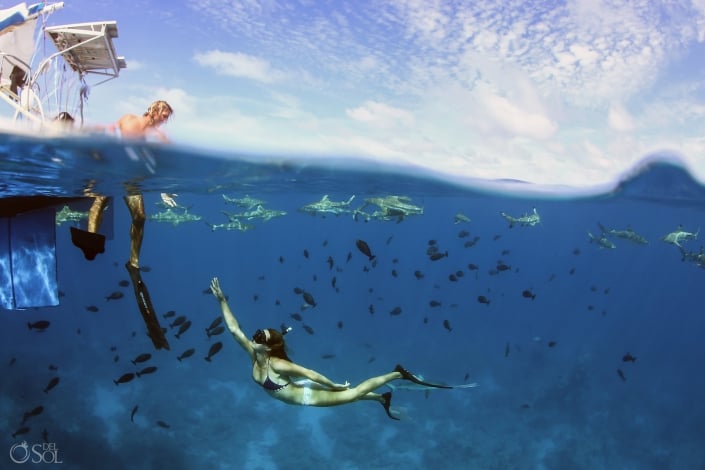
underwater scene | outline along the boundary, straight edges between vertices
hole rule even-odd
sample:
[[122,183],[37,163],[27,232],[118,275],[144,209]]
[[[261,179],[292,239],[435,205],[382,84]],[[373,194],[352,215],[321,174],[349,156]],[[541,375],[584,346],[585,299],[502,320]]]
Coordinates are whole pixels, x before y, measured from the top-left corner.
[[[705,346],[705,253],[700,230],[705,227],[705,188],[669,155],[654,156],[610,187],[591,192],[510,181],[461,181],[409,167],[395,167],[364,160],[228,154],[91,137],[36,138],[8,134],[0,136],[0,245],[2,295],[0,313],[0,444],[2,468],[57,463],[64,468],[146,469],[169,468],[317,469],[456,468],[500,469],[705,468]],[[337,382],[356,384],[402,365],[422,381],[450,388],[431,387],[408,380],[394,380],[377,391],[392,393],[393,420],[381,405],[367,399],[335,407],[295,406],[274,399],[252,379],[252,362],[229,332],[210,286],[215,276],[247,338],[263,328],[283,329],[290,359]],[[106,236],[104,249],[89,260],[71,237],[86,229],[92,201],[106,197],[99,232]],[[129,269],[131,218],[124,196],[142,194],[146,218],[138,272]],[[153,317],[144,316],[145,301],[153,305]]]

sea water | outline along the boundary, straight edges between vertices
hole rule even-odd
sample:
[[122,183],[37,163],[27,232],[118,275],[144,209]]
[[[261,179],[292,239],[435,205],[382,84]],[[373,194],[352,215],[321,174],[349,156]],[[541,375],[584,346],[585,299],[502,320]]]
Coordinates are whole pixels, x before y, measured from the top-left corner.
[[[89,262],[71,242],[69,227],[86,221],[58,223],[55,229],[58,306],[0,311],[0,448],[5,469],[24,457],[39,464],[61,461],[65,468],[643,468],[704,468],[705,460],[704,302],[705,270],[700,229],[705,227],[705,190],[680,166],[653,159],[624,180],[591,194],[512,182],[454,181],[412,169],[350,159],[325,161],[296,157],[227,154],[88,138],[37,139],[4,134],[0,142],[1,196],[81,196],[86,193],[111,196],[101,230],[107,236],[106,251]],[[228,333],[208,337],[205,330],[221,312],[207,286],[216,275],[246,335],[265,327],[292,326],[286,338],[292,359],[337,381],[355,383],[392,370],[397,362],[430,381],[456,385],[477,382],[477,387],[435,391],[395,389],[392,404],[404,419],[392,422],[377,402],[365,401],[334,408],[296,407],[273,400],[252,380],[250,360]],[[130,217],[122,196],[141,191],[148,216],[140,260],[143,277],[171,349],[157,351],[148,337],[124,265],[128,258]],[[178,339],[171,323],[181,314],[193,323]],[[126,383],[116,383],[121,376],[150,366],[158,369]],[[329,213],[304,210],[325,198],[337,204]],[[663,240],[677,231],[695,234],[679,240],[679,246]],[[216,340],[224,347],[208,361],[204,360]],[[27,326],[42,319],[51,323],[43,332]],[[355,243],[365,241],[375,258],[371,261]],[[160,193],[170,194],[179,207],[168,208]],[[144,352],[152,355],[146,363],[131,362]],[[305,303],[301,290],[313,295],[315,306]],[[176,358],[192,347],[196,354],[180,361]],[[52,377],[61,381],[45,392]],[[238,220],[244,230],[225,225]]]

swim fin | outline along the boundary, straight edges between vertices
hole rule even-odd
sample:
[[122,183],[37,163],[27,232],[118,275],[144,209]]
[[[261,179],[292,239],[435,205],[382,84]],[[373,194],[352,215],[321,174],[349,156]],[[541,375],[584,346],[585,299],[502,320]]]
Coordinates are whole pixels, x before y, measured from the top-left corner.
[[84,255],[87,260],[93,260],[100,253],[104,253],[105,249],[105,236],[99,233],[90,232],[74,227],[70,227],[71,237],[72,243],[83,251]]
[[454,387],[445,385],[431,383],[423,381],[418,378],[407,370],[402,366],[398,364],[393,371],[401,373],[403,379],[411,381],[419,385],[435,388],[451,389]]
[[125,266],[131,278],[137,302],[139,308],[148,331],[148,335],[152,341],[156,349],[163,349],[170,350],[169,343],[165,336],[164,331],[160,325],[158,317],[155,313],[146,284],[142,280],[139,268],[133,266],[128,262]]
[[382,394],[383,400],[382,404],[386,412],[389,417],[390,418],[394,420],[400,420],[400,418],[393,416],[390,410],[392,393],[390,390],[390,392],[386,392]]

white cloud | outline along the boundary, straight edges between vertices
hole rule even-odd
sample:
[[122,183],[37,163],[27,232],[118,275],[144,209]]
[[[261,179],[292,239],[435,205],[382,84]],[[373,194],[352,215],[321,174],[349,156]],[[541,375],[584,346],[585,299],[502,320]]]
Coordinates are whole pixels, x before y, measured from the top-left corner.
[[212,68],[219,74],[241,78],[249,79],[264,83],[272,83],[282,79],[282,73],[274,69],[267,60],[242,53],[236,52],[226,52],[218,50],[212,50],[207,52],[195,54],[194,59],[199,65]]
[[375,126],[392,127],[400,125],[407,126],[413,125],[415,120],[413,113],[403,109],[390,106],[386,104],[374,101],[366,101],[364,104],[358,107],[346,110],[346,114],[352,119],[356,121],[371,124]]
[[616,103],[609,107],[608,118],[608,125],[614,130],[622,132],[629,132],[635,130],[635,124],[633,118],[623,105],[619,103]]

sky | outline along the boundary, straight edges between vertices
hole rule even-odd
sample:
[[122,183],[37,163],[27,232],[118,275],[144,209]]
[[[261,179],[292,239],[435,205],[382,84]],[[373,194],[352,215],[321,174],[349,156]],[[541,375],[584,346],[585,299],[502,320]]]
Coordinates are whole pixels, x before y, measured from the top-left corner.
[[681,157],[699,180],[705,181],[705,21],[705,1],[557,1],[321,0],[191,0],[187,2],[67,0],[63,9],[49,17],[49,25],[116,19],[119,33],[113,45],[128,64],[117,79],[92,88],[85,113],[87,124],[112,123],[125,113],[142,113],[151,101],[165,98],[175,110],[175,117],[164,128],[174,143],[199,148],[294,155],[362,157],[418,166],[461,177],[510,178],[542,183],[586,187],[617,179],[650,153],[665,152]]

